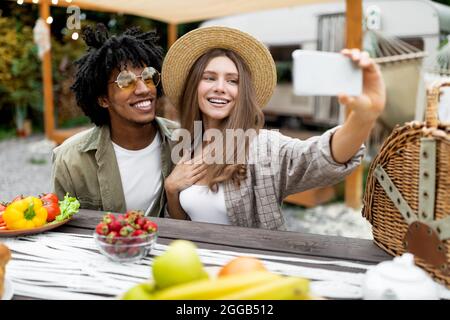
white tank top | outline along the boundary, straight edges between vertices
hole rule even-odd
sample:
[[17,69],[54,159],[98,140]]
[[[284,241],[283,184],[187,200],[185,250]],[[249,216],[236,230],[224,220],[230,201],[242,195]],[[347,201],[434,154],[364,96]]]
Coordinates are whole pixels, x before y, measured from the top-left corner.
[[229,225],[230,223],[226,210],[223,186],[219,183],[218,193],[213,192],[205,185],[193,185],[180,192],[179,198],[180,204],[184,211],[188,214],[192,221],[213,223],[220,224],[225,224]]

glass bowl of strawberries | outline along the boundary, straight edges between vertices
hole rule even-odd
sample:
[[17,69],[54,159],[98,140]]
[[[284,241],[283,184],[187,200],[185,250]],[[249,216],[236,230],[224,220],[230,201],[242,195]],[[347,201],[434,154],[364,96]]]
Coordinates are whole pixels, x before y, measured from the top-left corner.
[[140,260],[149,254],[156,241],[158,228],[157,224],[144,216],[142,211],[128,211],[124,214],[120,214],[116,216],[111,213],[105,214],[101,222],[97,224],[94,234],[94,238],[97,246],[100,252],[112,260],[117,262],[126,263],[135,262]]

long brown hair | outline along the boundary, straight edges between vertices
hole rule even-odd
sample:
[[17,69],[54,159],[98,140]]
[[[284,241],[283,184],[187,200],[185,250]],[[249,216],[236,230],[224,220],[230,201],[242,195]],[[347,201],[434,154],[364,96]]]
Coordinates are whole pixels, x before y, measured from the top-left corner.
[[[264,116],[259,105],[257,104],[254,89],[252,82],[252,75],[247,65],[239,55],[232,51],[224,49],[218,48],[207,52],[198,59],[191,68],[185,83],[183,92],[178,103],[180,115],[181,127],[188,130],[194,140],[194,121],[202,121],[202,115],[199,107],[197,90],[205,69],[209,62],[214,58],[223,56],[228,58],[233,61],[237,68],[239,77],[238,86],[238,94],[235,105],[230,114],[224,121],[222,127],[218,128],[225,138],[227,129],[241,129],[245,131],[253,128],[256,132],[264,126]],[[217,191],[217,184],[231,179],[237,185],[246,178],[246,164],[225,164],[211,164],[208,166],[206,179],[211,190]],[[234,145],[233,156],[235,160],[239,149],[247,155],[250,142],[246,138],[244,148]]]

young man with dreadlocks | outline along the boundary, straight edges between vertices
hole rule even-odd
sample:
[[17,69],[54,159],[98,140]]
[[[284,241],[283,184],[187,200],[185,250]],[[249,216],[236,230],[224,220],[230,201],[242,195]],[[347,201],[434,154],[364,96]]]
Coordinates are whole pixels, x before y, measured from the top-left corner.
[[162,48],[156,45],[157,37],[154,32],[143,33],[133,27],[121,35],[110,37],[104,25],[100,24],[95,28],[84,28],[83,37],[89,48],[86,54],[76,62],[78,68],[72,88],[78,104],[96,126],[72,137],[54,150],[52,179],[54,192],[61,198],[67,193],[78,198],[82,208],[118,212],[129,210],[144,210],[147,215],[160,216],[165,203],[164,178],[170,173],[171,167],[170,155],[171,149],[170,135],[178,124],[156,116],[155,111],[157,100],[162,94],[160,79],[160,73],[163,56]]

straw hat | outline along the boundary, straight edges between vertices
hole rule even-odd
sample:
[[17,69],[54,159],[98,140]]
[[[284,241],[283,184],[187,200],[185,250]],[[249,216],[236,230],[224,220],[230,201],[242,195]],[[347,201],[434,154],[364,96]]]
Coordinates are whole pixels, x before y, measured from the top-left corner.
[[276,84],[276,70],[274,61],[268,49],[260,42],[252,36],[236,29],[215,26],[196,29],[179,38],[170,48],[165,57],[162,69],[162,82],[165,93],[173,105],[177,106],[188,74],[195,61],[210,49],[217,48],[229,49],[238,54],[245,62],[250,70],[258,104],[263,107],[267,104],[271,97]]

